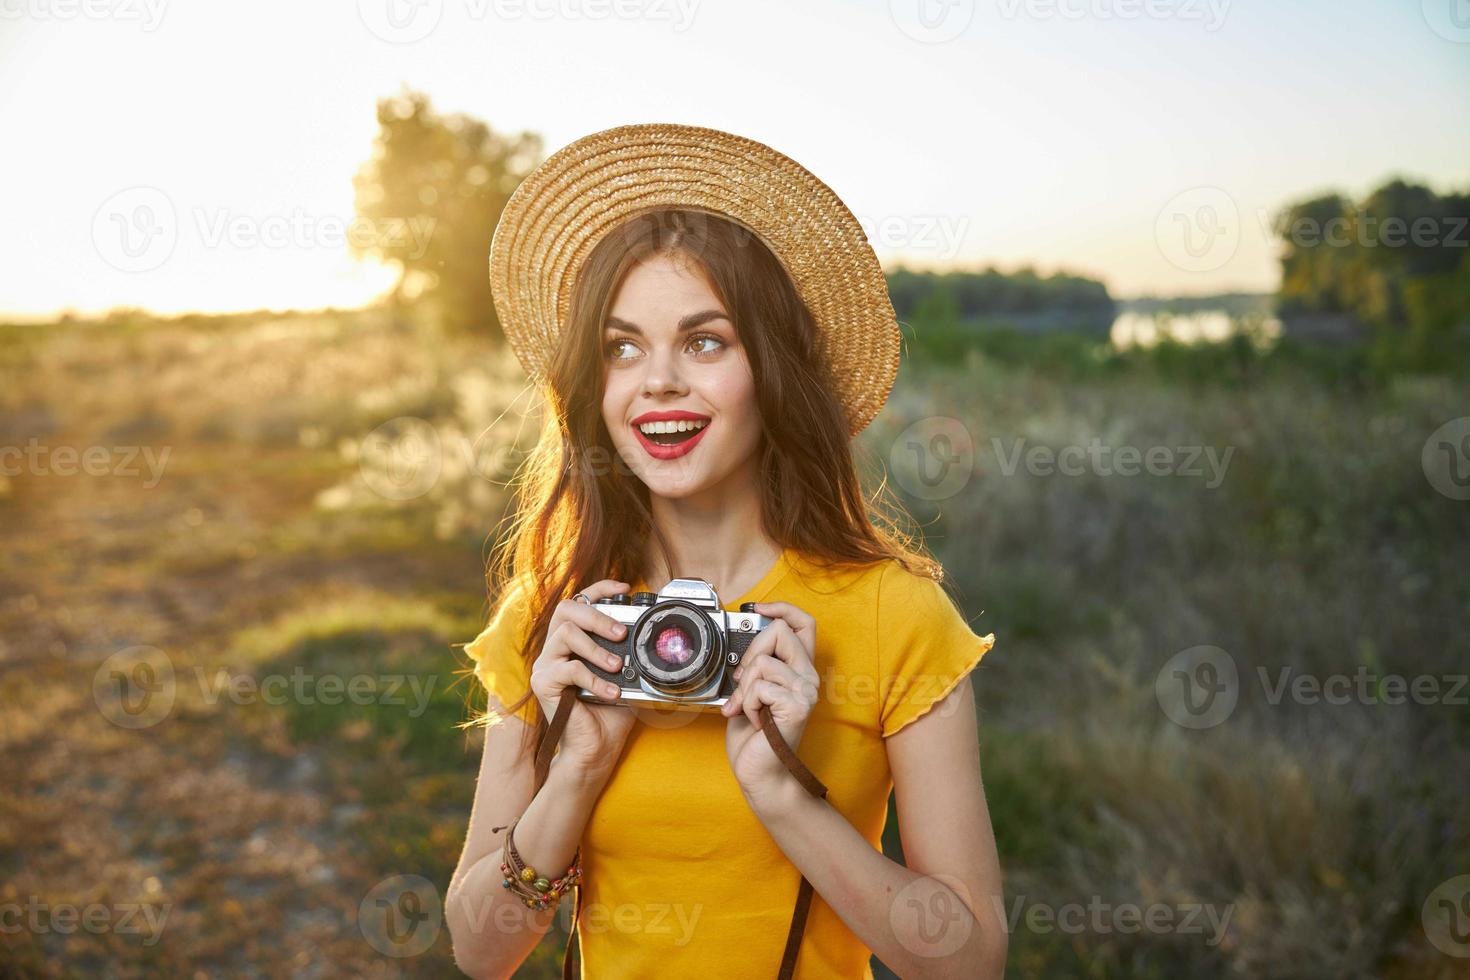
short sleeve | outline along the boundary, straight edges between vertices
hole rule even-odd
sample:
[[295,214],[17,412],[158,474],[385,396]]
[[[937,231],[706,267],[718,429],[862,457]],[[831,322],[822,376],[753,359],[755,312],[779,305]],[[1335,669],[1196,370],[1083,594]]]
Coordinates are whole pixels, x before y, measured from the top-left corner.
[[923,715],[957,686],[994,644],[994,634],[979,636],[969,626],[939,582],[913,573],[893,562],[880,573],[877,627],[881,735],[886,738]]
[[[523,646],[530,627],[528,598],[522,582],[517,581],[507,586],[492,621],[478,636],[463,647],[475,664],[475,674],[488,692],[507,708],[529,692],[530,663],[523,654]],[[535,725],[539,708],[533,695],[513,713],[529,725]]]

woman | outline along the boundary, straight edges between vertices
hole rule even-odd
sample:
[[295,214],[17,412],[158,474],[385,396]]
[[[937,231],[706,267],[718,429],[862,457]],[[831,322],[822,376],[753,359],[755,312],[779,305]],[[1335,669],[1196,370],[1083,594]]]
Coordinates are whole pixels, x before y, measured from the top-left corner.
[[[707,128],[662,125],[626,126],[587,137],[555,154],[517,189],[497,226],[490,266],[497,311],[512,346],[547,398],[546,426],[519,489],[516,521],[501,549],[491,588],[500,598],[492,623],[466,647],[489,694],[491,715],[467,839],[445,901],[457,963],[471,976],[510,976],[540,940],[571,883],[578,882],[575,933],[586,976],[775,976],[784,965],[798,977],[870,977],[870,952],[902,976],[1000,977],[1006,953],[999,868],[980,778],[973,690],[966,677],[994,640],[974,634],[938,582],[942,573],[864,500],[849,441],[880,409],[896,376],[899,336],[880,267],[855,219],[828,188],[792,160],[761,144]],[[627,631],[591,604],[692,576],[708,581],[729,612],[747,603],[771,621],[746,652],[732,697],[721,709],[677,710],[622,700],[588,665],[615,671],[622,665],[592,637],[621,643]],[[535,779],[535,750],[565,691],[596,694],[573,702],[543,785]],[[763,706],[786,743],[829,791],[823,799],[800,784],[759,727]],[[890,787],[895,794],[907,866],[880,853]],[[793,911],[803,880],[815,891],[803,925]],[[520,879],[540,877],[544,902]]]

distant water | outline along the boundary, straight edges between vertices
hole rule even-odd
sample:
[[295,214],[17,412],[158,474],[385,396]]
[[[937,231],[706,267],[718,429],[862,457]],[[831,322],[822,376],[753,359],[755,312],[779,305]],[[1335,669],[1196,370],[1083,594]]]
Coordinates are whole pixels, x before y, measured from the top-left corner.
[[1181,314],[1123,312],[1114,321],[1109,335],[1115,347],[1150,346],[1167,336],[1184,343],[1203,341],[1219,342],[1228,339],[1246,327],[1264,341],[1275,341],[1281,334],[1282,326],[1279,318],[1262,316],[1232,317],[1222,309]]

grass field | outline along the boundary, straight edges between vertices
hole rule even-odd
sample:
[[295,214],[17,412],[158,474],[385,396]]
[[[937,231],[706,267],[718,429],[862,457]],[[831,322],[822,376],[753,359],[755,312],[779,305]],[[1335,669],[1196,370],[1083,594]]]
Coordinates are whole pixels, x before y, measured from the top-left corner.
[[[1470,710],[1449,695],[1470,659],[1463,614],[1470,605],[1470,504],[1435,491],[1419,462],[1429,433],[1470,411],[1470,383],[1445,377],[1365,379],[1337,355],[1265,354],[1246,343],[1118,356],[1078,340],[1026,344],[998,335],[977,349],[916,350],[883,414],[860,439],[866,460],[885,464],[994,649],[976,673],[986,782],[1007,881],[1012,976],[1164,977],[1450,977],[1470,974],[1431,942],[1422,907],[1439,884],[1470,869]],[[457,648],[484,624],[486,542],[507,504],[504,482],[530,437],[529,400],[509,355],[475,339],[429,336],[388,311],[166,320],[121,314],[106,322],[0,327],[0,446],[18,449],[0,483],[0,904],[24,928],[0,930],[0,976],[455,976],[446,930],[415,957],[381,954],[358,919],[383,882],[419,874],[443,891],[461,844],[479,748],[457,725],[479,701]],[[1232,708],[1200,723],[1170,698],[1177,677],[1209,681],[1208,667],[1233,666]],[[1392,705],[1391,676],[1437,680],[1439,696]],[[524,974],[554,977],[561,936],[539,947]],[[1310,695],[1311,683],[1345,676],[1353,682],[1345,704]],[[169,694],[138,710],[113,678]],[[1129,928],[1128,907],[1162,910],[1153,927]],[[62,910],[98,909],[94,928],[69,925]],[[1123,449],[1158,464],[1128,470]],[[355,699],[336,685],[364,682]]]

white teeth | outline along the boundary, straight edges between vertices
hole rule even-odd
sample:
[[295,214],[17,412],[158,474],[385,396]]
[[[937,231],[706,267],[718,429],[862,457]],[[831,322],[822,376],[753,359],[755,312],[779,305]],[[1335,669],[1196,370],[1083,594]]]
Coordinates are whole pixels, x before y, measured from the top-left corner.
[[708,420],[699,420],[697,421],[660,421],[640,424],[639,429],[645,434],[668,434],[699,429],[708,424]]

